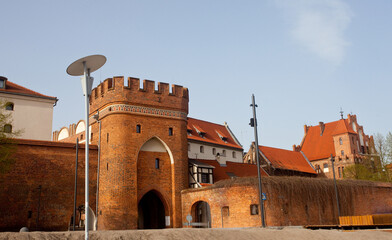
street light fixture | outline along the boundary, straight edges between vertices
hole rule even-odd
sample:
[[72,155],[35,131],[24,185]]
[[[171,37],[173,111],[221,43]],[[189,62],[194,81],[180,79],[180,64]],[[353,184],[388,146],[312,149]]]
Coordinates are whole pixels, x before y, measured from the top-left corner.
[[85,98],[85,133],[86,137],[85,144],[85,214],[86,218],[85,225],[85,239],[88,240],[89,238],[88,230],[90,220],[88,215],[89,205],[89,98],[91,94],[92,87],[94,78],[90,77],[90,73],[96,71],[106,63],[106,57],[102,55],[92,55],[80,59],[76,61],[69,65],[66,71],[69,75],[74,76],[82,76],[81,79],[82,87]]

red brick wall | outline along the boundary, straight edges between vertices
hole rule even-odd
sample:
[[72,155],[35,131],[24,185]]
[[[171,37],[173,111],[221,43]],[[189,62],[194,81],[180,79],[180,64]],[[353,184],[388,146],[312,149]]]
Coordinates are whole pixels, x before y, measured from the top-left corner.
[[[280,226],[297,225],[320,224],[337,224],[337,210],[335,197],[332,180],[324,179],[271,177],[267,178],[263,178],[263,190],[267,195],[267,201],[265,201],[265,213],[267,226]],[[244,227],[261,226],[261,220],[260,215],[250,215],[250,204],[258,204],[258,189],[256,183],[256,179],[246,180],[245,185],[241,179],[236,180],[227,180],[223,185],[228,187],[216,187],[191,190],[184,190],[182,194],[183,206],[183,222],[186,222],[186,216],[192,214],[192,206],[199,201],[205,201],[210,204],[212,228],[222,227],[222,207],[229,206],[229,216],[223,216],[223,227]],[[356,181],[339,181],[338,184],[340,199],[341,216],[354,215],[359,215],[383,213],[392,213],[392,184],[378,185],[373,183]],[[255,185],[249,185],[250,182]]]
[[[19,142],[14,158],[15,162],[9,172],[0,176],[0,231],[8,231],[17,230],[25,226],[33,230],[67,230],[73,213],[74,194],[75,152],[75,144],[66,143],[26,140],[18,140]],[[97,162],[97,146],[90,146],[90,195],[89,204],[95,213],[96,176]],[[77,206],[84,205],[84,185],[85,168],[84,157],[84,144],[79,147]],[[38,224],[37,226],[38,206],[38,202],[40,202]],[[28,218],[28,211],[32,212],[31,218]],[[41,191],[38,189],[39,185],[42,185]]]

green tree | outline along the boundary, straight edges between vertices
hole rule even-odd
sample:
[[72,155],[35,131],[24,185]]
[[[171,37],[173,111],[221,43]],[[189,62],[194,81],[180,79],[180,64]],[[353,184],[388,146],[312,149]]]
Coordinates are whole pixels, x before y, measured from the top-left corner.
[[14,162],[14,160],[12,156],[16,149],[16,143],[14,138],[20,135],[21,131],[12,131],[12,113],[5,110],[7,103],[0,102],[0,174],[4,174],[5,172],[9,171],[11,167]]

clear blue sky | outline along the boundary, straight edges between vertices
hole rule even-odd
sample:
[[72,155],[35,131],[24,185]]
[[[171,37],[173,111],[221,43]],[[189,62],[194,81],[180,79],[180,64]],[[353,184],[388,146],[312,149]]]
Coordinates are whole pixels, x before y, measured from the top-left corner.
[[39,92],[59,98],[54,114],[53,131],[83,119],[84,104],[79,78],[68,76],[65,71],[68,65],[78,58],[93,54],[104,54],[108,62],[94,74],[95,80],[94,86],[108,77],[124,75],[181,85],[190,88],[190,117],[218,123],[227,121],[247,152],[253,137],[253,130],[249,126],[251,94],[255,94],[258,106],[259,138],[261,145],[290,149],[293,144],[299,144],[303,136],[303,124],[316,125],[320,121],[328,122],[338,120],[341,106],[345,113],[357,114],[359,124],[363,125],[367,134],[391,132],[392,113],[391,109],[392,71],[392,0],[367,1],[361,0],[343,1],[339,0],[301,1],[280,0],[254,1],[204,0],[194,1],[22,1],[1,1],[0,30],[0,74],[11,81]]

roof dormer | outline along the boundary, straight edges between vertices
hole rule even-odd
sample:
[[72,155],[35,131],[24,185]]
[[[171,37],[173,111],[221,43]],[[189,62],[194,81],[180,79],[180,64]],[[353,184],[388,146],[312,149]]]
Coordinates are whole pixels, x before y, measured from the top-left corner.
[[201,127],[193,125],[193,126],[198,134],[199,134],[200,137],[204,138],[204,137],[206,133]]
[[227,143],[227,139],[228,139],[223,133],[217,130],[216,131],[216,132],[221,139],[222,140],[226,143]]

